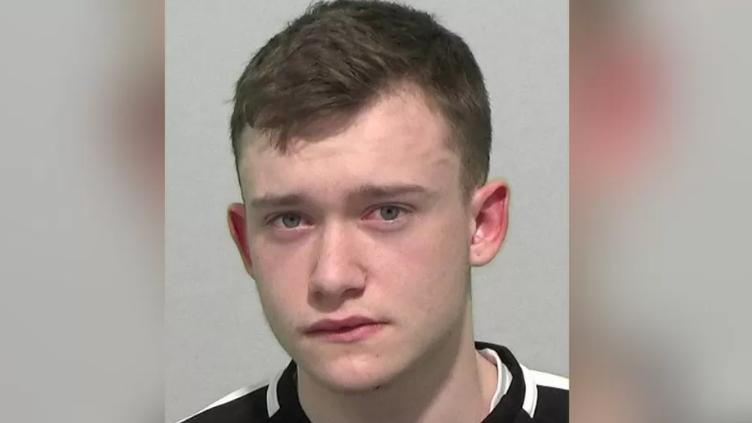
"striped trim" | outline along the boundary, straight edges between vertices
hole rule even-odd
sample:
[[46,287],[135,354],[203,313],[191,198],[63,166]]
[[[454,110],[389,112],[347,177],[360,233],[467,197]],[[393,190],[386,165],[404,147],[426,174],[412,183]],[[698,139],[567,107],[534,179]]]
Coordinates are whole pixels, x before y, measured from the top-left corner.
[[531,372],[535,378],[537,385],[542,386],[555,388],[565,390],[569,390],[569,379],[564,377],[552,374],[536,371],[531,371]]
[[519,366],[522,367],[525,384],[525,396],[522,408],[533,419],[537,405],[538,393],[538,386],[554,387],[555,388],[569,390],[569,382],[566,378],[559,376],[538,371],[533,371],[522,365]]
[[179,421],[176,423],[183,423],[192,418],[211,409],[215,408],[240,398],[268,385],[267,394],[267,408],[270,417],[280,409],[277,390],[278,383],[282,375],[283,371],[281,371],[270,381],[272,382],[266,381],[261,382],[241,388],[229,394],[190,416]]
[[269,417],[271,417],[279,411],[280,407],[278,393],[278,385],[281,378],[284,372],[284,370],[278,373],[271,381],[267,390],[266,400],[267,402],[267,412]]
[[505,364],[502,362],[500,357],[495,350],[489,348],[478,351],[483,357],[492,362],[497,368],[497,381],[495,393],[491,401],[489,412],[492,412],[499,403],[501,399],[507,392],[511,383],[512,378],[511,373]]
[[220,399],[196,413],[177,422],[178,423],[182,423],[204,412],[232,401],[237,399],[250,393],[257,389],[262,387],[267,384],[263,382],[257,384],[241,388],[231,393]]

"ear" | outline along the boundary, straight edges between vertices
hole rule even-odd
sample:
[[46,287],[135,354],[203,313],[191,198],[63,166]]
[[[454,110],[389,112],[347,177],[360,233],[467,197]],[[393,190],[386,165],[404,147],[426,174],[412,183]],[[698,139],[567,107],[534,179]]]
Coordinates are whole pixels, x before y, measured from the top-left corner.
[[496,180],[488,183],[476,191],[471,201],[472,223],[471,227],[470,262],[472,266],[482,266],[490,262],[497,254],[506,236],[508,224],[509,200],[509,187],[505,182]]
[[241,203],[233,203],[228,208],[227,216],[230,233],[240,254],[247,272],[253,278],[252,264],[249,247],[246,215],[244,205]]

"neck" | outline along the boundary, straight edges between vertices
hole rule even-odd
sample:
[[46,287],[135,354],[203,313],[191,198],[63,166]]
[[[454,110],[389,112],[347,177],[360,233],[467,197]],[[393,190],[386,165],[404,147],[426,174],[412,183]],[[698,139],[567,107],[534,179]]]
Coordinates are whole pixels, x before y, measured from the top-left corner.
[[399,423],[476,423],[482,421],[488,413],[490,405],[496,386],[496,368],[475,350],[470,308],[469,306],[462,322],[443,342],[443,347],[420,360],[413,369],[401,375],[389,385],[368,393],[350,394],[335,393],[317,384],[301,372],[299,380],[299,387],[301,404],[312,423],[380,423],[384,422]]

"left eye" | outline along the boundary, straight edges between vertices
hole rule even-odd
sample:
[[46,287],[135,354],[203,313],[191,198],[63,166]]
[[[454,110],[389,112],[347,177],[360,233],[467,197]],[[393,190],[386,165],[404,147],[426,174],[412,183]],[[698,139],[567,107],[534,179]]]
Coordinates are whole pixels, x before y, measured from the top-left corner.
[[406,211],[401,207],[393,205],[387,205],[374,210],[371,214],[373,218],[382,220],[387,221],[393,221],[399,218]]

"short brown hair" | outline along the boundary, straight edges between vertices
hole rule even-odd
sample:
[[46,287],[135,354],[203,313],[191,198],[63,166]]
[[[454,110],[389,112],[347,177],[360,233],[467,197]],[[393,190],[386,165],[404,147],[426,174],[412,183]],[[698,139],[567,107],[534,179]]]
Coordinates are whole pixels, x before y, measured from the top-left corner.
[[241,157],[241,137],[246,125],[270,137],[274,146],[284,152],[291,137],[326,126],[340,126],[391,88],[412,84],[420,89],[432,105],[437,106],[452,130],[452,146],[458,150],[462,163],[462,187],[468,193],[487,181],[492,132],[489,100],[481,71],[469,47],[459,36],[440,25],[432,15],[393,2],[365,0],[339,0],[315,3],[301,16],[289,23],[285,29],[273,37],[255,54],[237,82],[230,128],[236,167]]

